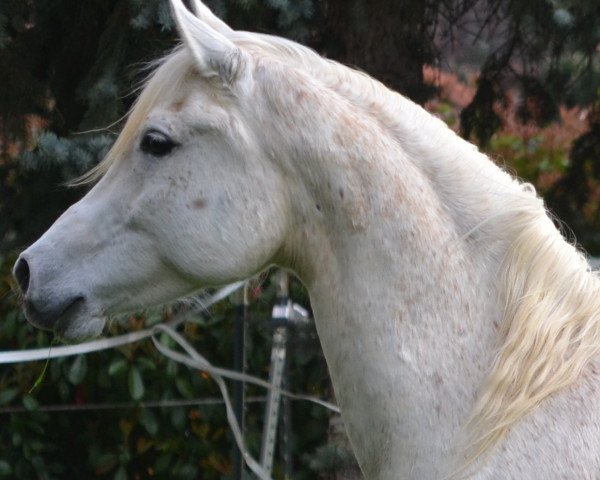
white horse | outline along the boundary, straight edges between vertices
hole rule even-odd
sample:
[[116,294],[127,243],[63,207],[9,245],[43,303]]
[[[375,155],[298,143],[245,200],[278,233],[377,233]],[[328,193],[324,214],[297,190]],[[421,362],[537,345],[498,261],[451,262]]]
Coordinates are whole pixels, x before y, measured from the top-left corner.
[[600,387],[596,360],[600,346],[600,283],[581,254],[563,240],[532,188],[515,180],[423,109],[372,79],[281,38],[232,30],[196,0],[193,14],[178,0],[171,1],[183,45],[166,57],[148,81],[107,159],[88,177],[99,182],[20,257],[15,267],[29,321],[70,340],[100,334],[107,315],[173,299],[208,285],[223,284],[250,276],[273,263],[294,271],[308,288],[322,345],[351,442],[365,476],[370,480],[429,479],[467,476],[480,479],[598,478],[600,467]]

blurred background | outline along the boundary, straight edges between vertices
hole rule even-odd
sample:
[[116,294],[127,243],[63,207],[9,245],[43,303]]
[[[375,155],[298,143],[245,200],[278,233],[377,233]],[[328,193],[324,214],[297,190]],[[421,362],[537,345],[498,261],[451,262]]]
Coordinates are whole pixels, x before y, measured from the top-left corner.
[[[600,255],[600,2],[590,0],[206,0],[207,5],[234,28],[282,35],[310,46],[323,55],[363,70],[420,104],[490,155],[497,163],[536,186],[567,237],[594,255]],[[24,323],[10,270],[19,251],[39,235],[86,190],[65,187],[65,182],[85,172],[102,158],[114,140],[148,63],[171,49],[177,42],[166,0],[0,0],[0,351],[48,346],[53,338]],[[231,439],[216,385],[206,374],[182,368],[158,354],[150,342],[144,342],[110,351],[50,361],[45,381],[34,393],[28,393],[44,367],[44,362],[0,366],[0,479],[225,479],[234,476]],[[318,406],[293,401],[289,407],[290,434],[279,442],[273,477],[339,479],[360,478],[337,419]],[[273,329],[269,319],[276,294],[273,278],[268,271],[251,284],[246,353],[247,371],[267,377]],[[291,390],[331,398],[332,394],[314,327],[291,330],[288,348],[288,385]],[[199,320],[185,326],[185,336],[216,365],[231,366],[233,356],[235,304],[225,301]],[[246,439],[253,453],[260,448],[264,391],[248,389],[247,395],[258,399],[245,405]],[[111,334],[137,330],[172,317],[178,306],[157,311],[140,312],[109,328]],[[308,297],[298,281],[291,281],[292,298],[308,308]]]

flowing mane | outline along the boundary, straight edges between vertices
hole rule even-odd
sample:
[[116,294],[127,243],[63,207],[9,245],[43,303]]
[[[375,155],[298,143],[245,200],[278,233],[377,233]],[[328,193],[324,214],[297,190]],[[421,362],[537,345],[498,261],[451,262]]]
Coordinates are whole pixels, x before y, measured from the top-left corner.
[[505,305],[504,317],[500,326],[497,355],[471,415],[467,428],[466,467],[488,453],[506,434],[510,427],[552,394],[576,382],[585,366],[600,350],[600,283],[597,273],[591,271],[586,258],[574,247],[566,242],[550,220],[542,205],[536,207],[508,203],[505,221],[499,223],[507,229],[504,233],[512,242],[500,269],[498,285]]
[[[449,205],[467,238],[480,243],[502,240],[508,247],[505,257],[498,259],[497,286],[505,306],[504,317],[499,328],[497,355],[473,409],[466,431],[464,466],[470,465],[497,445],[512,426],[553,393],[574,383],[587,363],[600,351],[600,284],[597,275],[590,271],[586,258],[563,238],[549,217],[542,202],[529,187],[511,178],[469,143],[461,139],[442,122],[415,104],[366,75],[319,56],[310,49],[281,38],[244,32],[231,32],[228,39],[257,56],[265,56],[308,73],[325,87],[334,91],[384,127],[435,185],[445,204]],[[159,100],[174,99],[186,75],[193,75],[194,63],[186,49],[178,48],[161,61],[132,110],[121,135],[104,161],[85,177],[85,181],[97,180],[130,146],[148,112]],[[480,191],[463,192],[458,176],[477,178]],[[469,200],[458,200],[458,192]],[[478,201],[482,194],[487,201]]]

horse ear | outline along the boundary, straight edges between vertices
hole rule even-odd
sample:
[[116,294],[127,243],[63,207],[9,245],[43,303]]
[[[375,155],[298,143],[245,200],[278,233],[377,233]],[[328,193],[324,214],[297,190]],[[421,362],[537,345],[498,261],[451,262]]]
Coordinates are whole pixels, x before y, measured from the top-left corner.
[[226,36],[234,30],[219,18],[206,6],[199,0],[191,0],[190,5],[191,9],[198,18],[206,23],[218,32]]
[[[170,0],[176,24],[185,45],[192,54],[196,61],[201,74],[208,76],[218,75],[228,84],[232,84],[241,73],[246,62],[246,56],[244,52],[207,22],[195,16],[186,8],[181,0]],[[200,9],[200,15],[206,17],[208,12],[212,19],[211,23],[215,24],[214,19],[218,19],[203,5],[199,2],[195,2],[195,7],[202,6],[205,10]],[[218,20],[228,28],[224,23]]]

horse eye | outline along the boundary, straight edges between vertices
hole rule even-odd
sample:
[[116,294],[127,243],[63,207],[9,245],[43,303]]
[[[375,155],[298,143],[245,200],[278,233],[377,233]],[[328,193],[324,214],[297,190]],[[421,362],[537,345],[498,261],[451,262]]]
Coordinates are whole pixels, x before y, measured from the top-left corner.
[[145,153],[158,157],[164,156],[170,153],[177,145],[172,139],[163,133],[156,130],[149,130],[144,134],[140,144],[140,149]]

